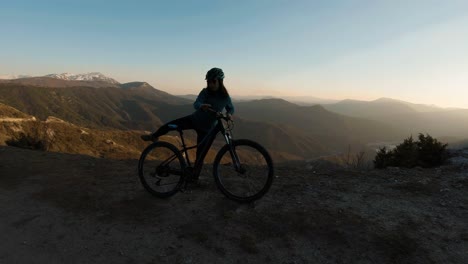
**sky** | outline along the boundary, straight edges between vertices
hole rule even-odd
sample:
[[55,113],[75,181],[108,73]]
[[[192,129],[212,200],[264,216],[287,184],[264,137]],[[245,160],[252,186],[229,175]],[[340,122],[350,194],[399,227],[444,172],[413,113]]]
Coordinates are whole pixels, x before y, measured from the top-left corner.
[[222,67],[226,76],[225,83],[231,95],[284,96],[312,96],[330,99],[344,99],[373,100],[383,96],[412,102],[451,107],[468,107],[468,1],[464,0],[379,0],[326,1],[302,0],[174,1],[87,1],[46,1],[0,0],[0,75],[13,74],[41,75],[68,72],[75,73],[100,72],[121,82],[145,81],[157,88],[173,94],[197,94],[205,85],[204,75],[212,67]]

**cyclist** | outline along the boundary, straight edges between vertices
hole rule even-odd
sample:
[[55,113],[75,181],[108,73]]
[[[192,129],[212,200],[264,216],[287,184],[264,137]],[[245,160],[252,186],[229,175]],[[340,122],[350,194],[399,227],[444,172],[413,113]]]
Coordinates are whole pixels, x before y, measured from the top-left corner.
[[[196,111],[190,115],[168,122],[162,126],[154,133],[147,135],[142,135],[141,138],[146,141],[157,141],[159,137],[166,134],[171,130],[178,129],[184,130],[193,129],[197,132],[197,144],[200,144],[207,135],[211,128],[215,126],[217,122],[216,116],[207,109],[211,109],[217,112],[221,112],[225,108],[230,119],[235,110],[228,92],[223,83],[224,73],[221,68],[211,68],[206,74],[207,87],[202,89],[193,105]],[[212,142],[207,141],[197,147],[197,158],[206,154],[199,151],[207,144],[212,144]]]

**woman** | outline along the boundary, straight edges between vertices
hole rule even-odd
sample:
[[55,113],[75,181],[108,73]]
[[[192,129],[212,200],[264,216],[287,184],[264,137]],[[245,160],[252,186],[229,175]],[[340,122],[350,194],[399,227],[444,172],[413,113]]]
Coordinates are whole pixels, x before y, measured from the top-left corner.
[[[183,130],[194,129],[197,133],[197,144],[200,144],[208,133],[216,124],[217,120],[215,114],[207,110],[210,108],[217,112],[222,112],[225,108],[229,118],[234,112],[234,108],[228,92],[223,83],[224,75],[223,71],[219,68],[212,68],[206,73],[207,88],[202,89],[193,105],[196,111],[190,115],[169,122],[162,126],[153,134],[140,136],[144,141],[157,141],[159,136],[161,136],[169,132],[174,125]],[[205,141],[201,146],[199,145],[197,149],[197,159],[202,153],[199,152],[205,144],[211,144],[212,142]]]

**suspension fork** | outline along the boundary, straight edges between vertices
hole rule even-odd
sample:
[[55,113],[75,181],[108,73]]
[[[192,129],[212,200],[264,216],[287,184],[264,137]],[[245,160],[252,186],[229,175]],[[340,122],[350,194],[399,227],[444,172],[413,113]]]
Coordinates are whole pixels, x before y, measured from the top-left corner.
[[235,149],[232,139],[229,133],[230,132],[225,132],[224,135],[226,142],[229,146],[229,151],[232,159],[234,163],[234,166],[236,171],[240,171],[241,169],[240,161]]

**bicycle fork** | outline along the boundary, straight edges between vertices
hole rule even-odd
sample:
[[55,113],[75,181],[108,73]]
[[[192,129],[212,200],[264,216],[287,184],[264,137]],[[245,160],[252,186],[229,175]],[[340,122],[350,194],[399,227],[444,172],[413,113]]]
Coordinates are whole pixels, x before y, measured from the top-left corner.
[[240,173],[244,173],[243,169],[241,166],[239,158],[236,152],[234,144],[233,145],[232,140],[229,133],[227,133],[224,135],[226,141],[229,146],[229,151],[234,164],[235,170]]

